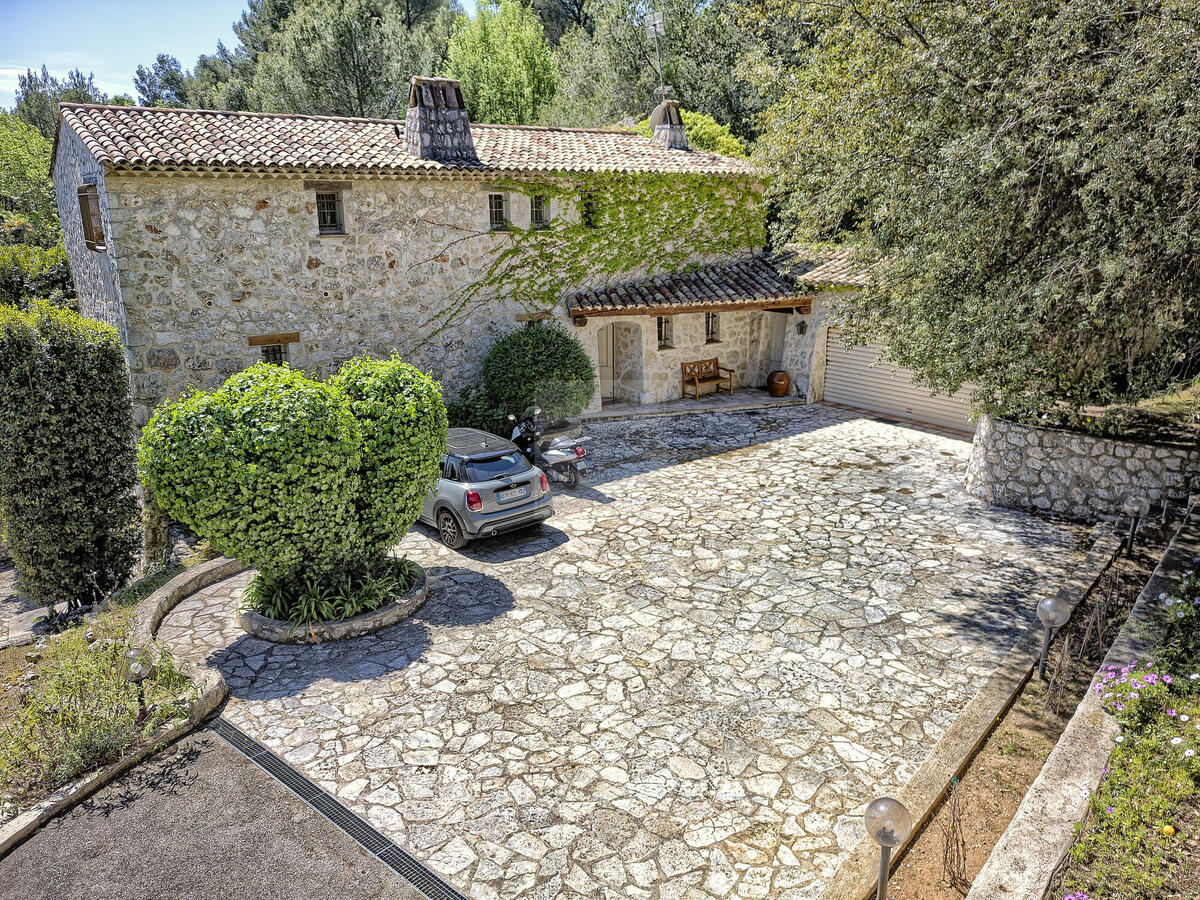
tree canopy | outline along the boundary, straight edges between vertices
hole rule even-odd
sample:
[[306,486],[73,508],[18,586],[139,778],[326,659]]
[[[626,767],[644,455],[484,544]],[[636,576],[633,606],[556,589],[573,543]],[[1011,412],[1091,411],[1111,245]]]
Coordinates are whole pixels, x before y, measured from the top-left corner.
[[377,0],[315,0],[294,10],[270,42],[269,50],[259,55],[253,84],[264,110],[379,118],[391,118],[405,106],[410,74],[427,69],[432,62],[423,33],[408,29],[403,7]]
[[763,90],[782,84],[757,153],[770,172],[779,238],[852,244],[874,277],[870,288],[841,296],[835,308],[854,339],[885,339],[890,361],[913,368],[931,386],[947,391],[971,382],[984,408],[1012,412],[1120,401],[1146,396],[1195,374],[1200,364],[1200,109],[1194,101],[1200,90],[1200,5],[1194,0],[1139,0],[1115,6],[1105,0],[1015,0],[1000,4],[762,0],[757,14],[809,22],[810,35],[779,52],[763,51],[754,73]]
[[25,243],[48,248],[61,240],[61,232],[53,186],[49,173],[51,144],[38,130],[13,114],[0,112],[0,243]]
[[92,73],[85,76],[80,69],[71,70],[62,81],[51,74],[44,64],[39,73],[28,69],[24,75],[19,75],[13,112],[18,117],[35,128],[49,141],[53,140],[57,124],[59,103],[112,103],[129,106],[133,99],[123,94],[112,98],[95,86]]
[[527,124],[535,122],[541,108],[556,92],[558,75],[553,56],[546,40],[542,24],[532,10],[517,0],[500,0],[496,5],[480,5],[474,19],[461,18],[448,46],[446,67],[448,74],[460,81],[467,109],[473,121],[494,123]]

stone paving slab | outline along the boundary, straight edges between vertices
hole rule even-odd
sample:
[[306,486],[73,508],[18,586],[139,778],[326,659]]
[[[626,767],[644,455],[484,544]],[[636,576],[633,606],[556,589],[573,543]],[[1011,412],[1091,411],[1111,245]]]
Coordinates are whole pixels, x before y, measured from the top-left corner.
[[813,898],[859,839],[862,804],[905,783],[1034,617],[1031,599],[1082,558],[1082,529],[980,504],[961,490],[969,444],[957,439],[815,406],[588,425],[596,473],[583,491],[556,496],[556,516],[543,528],[449,551],[420,529],[400,545],[432,575],[429,600],[414,619],[370,637],[315,647],[272,646],[242,633],[232,617],[248,575],[205,589],[176,608],[158,635],[180,655],[214,664],[225,673],[232,696],[223,715],[287,759],[473,898]]

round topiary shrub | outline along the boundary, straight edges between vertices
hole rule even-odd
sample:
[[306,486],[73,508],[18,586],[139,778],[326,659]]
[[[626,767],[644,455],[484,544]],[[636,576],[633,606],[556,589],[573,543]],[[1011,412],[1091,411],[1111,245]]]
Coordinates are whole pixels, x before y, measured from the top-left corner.
[[355,542],[355,500],[359,485],[362,433],[345,397],[332,386],[313,381],[289,368],[262,363],[235,375],[214,392],[196,392],[160,407],[143,431],[137,455],[144,481],[153,489],[161,506],[224,554],[256,568],[267,582],[277,581],[296,569],[329,570],[348,557]]
[[260,364],[233,377],[213,393],[197,393],[161,406],[144,430],[138,454],[144,477],[162,506],[220,551],[260,570],[245,597],[256,610],[271,618],[309,624],[373,610],[409,589],[416,576],[413,564],[386,556],[416,520],[439,474],[446,443],[447,418],[438,383],[397,358],[380,361],[360,358],[349,362],[325,384],[286,367]]
[[0,520],[24,592],[44,606],[65,600],[72,609],[102,599],[126,579],[136,559],[139,543],[136,474],[128,376],[119,335],[114,328],[45,303],[35,303],[27,313],[0,304]]
[[505,336],[490,349],[483,362],[481,375],[484,389],[489,398],[508,413],[519,414],[530,406],[540,406],[548,419],[577,415],[590,402],[595,390],[595,373],[590,360],[578,340],[556,325],[534,321]]
[[384,556],[416,522],[429,491],[438,478],[446,446],[447,414],[438,382],[396,357],[384,361],[362,357],[349,360],[330,380],[330,385],[345,396],[362,432],[362,451],[357,473],[360,488],[355,497],[355,516],[362,557]]

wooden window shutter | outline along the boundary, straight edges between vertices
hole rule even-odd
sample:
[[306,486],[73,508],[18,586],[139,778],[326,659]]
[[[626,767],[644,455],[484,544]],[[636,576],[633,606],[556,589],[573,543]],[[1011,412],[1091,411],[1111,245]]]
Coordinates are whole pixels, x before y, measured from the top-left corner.
[[102,251],[106,250],[105,236],[103,229],[98,190],[97,185],[84,185],[78,189],[78,194],[85,244],[89,250]]

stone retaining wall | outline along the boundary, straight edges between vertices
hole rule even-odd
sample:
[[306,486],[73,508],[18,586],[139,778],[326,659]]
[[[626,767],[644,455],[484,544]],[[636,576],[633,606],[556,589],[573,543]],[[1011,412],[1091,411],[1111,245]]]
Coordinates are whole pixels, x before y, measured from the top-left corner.
[[1143,495],[1154,504],[1185,501],[1190,491],[1200,484],[1200,447],[1168,444],[1152,445],[1095,437],[1069,431],[1031,427],[985,416],[979,422],[965,481],[968,492],[992,504],[1034,510],[1081,520],[1116,519],[1125,499],[1131,495]]

